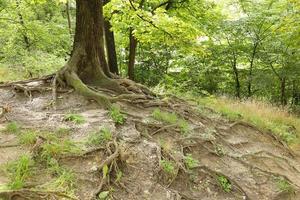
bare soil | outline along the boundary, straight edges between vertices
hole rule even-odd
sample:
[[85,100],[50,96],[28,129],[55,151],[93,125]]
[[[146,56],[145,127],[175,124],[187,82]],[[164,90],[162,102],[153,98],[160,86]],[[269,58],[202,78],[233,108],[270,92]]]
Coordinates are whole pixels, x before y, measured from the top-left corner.
[[[0,93],[0,105],[6,105],[10,106],[10,111],[0,118],[0,165],[16,160],[22,154],[26,152],[32,152],[32,147],[19,144],[17,137],[12,134],[3,133],[4,128],[9,122],[14,121],[21,125],[23,129],[31,129],[41,131],[54,132],[61,127],[70,128],[71,134],[65,137],[77,142],[84,142],[90,134],[102,127],[109,127],[117,141],[120,151],[117,162],[123,175],[119,182],[114,182],[115,174],[111,173],[111,181],[106,183],[101,189],[102,191],[111,190],[109,199],[126,200],[140,200],[144,199],[159,200],[247,200],[300,200],[300,157],[270,133],[265,133],[250,124],[229,121],[225,119],[210,117],[203,113],[197,107],[179,100],[173,101],[171,108],[162,107],[161,110],[175,112],[189,123],[191,130],[188,135],[184,135],[176,128],[154,120],[151,114],[156,107],[145,108],[137,104],[119,103],[122,109],[126,114],[126,122],[122,125],[115,125],[109,115],[107,110],[101,109],[95,102],[89,101],[73,93],[63,93],[59,95],[55,110],[53,106],[51,92],[34,92],[30,98],[22,93],[18,93],[8,88],[1,88]],[[76,176],[75,193],[75,199],[86,200],[93,199],[103,179],[102,172],[96,169],[110,155],[104,148],[93,151],[93,147],[85,146],[84,151],[91,151],[84,156],[66,156],[59,159],[60,164],[73,171]],[[29,192],[37,187],[51,181],[51,177],[45,175],[41,168],[32,178],[28,188]],[[176,165],[174,175],[166,174],[162,168],[160,159],[171,159]],[[84,124],[77,124],[63,120],[67,113],[79,113],[85,118]],[[10,199],[66,199],[66,197],[43,196],[30,198],[25,193],[21,195],[11,195]],[[190,170],[186,165],[184,159],[187,154],[199,161],[198,165]],[[230,182],[231,191],[225,192],[218,180],[221,176],[226,178]],[[0,172],[0,185],[6,184],[10,181],[6,173]],[[285,190],[280,187],[279,179],[286,181],[294,190]]]

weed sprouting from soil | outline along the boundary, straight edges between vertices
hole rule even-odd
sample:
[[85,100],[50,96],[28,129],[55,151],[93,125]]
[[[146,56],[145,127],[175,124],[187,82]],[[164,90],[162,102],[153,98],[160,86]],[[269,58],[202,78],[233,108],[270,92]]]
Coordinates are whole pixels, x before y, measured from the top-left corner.
[[18,136],[19,138],[20,145],[21,144],[28,145],[32,145],[36,143],[37,137],[37,133],[34,131],[30,130],[28,131],[27,131],[23,133]]
[[9,122],[6,126],[4,132],[10,134],[17,134],[21,131],[21,127],[17,122],[13,121],[11,122]]
[[161,159],[160,164],[162,168],[162,170],[168,174],[174,174],[175,172],[175,164],[172,162],[168,160],[162,160]]
[[85,119],[82,115],[78,114],[71,114],[73,113],[65,115],[64,120],[66,121],[70,121],[75,123],[76,124],[81,124],[85,123]]
[[152,116],[155,120],[163,122],[171,125],[175,125],[179,128],[181,133],[185,135],[187,135],[190,131],[190,127],[189,123],[185,120],[181,118],[180,118],[174,113],[164,112],[159,109],[155,109],[152,114]]
[[193,158],[191,154],[187,154],[184,158],[184,162],[188,169],[192,169],[197,167],[198,165],[199,167],[199,161]]
[[294,192],[294,188],[293,187],[286,179],[282,178],[277,178],[276,182],[277,184],[278,189],[282,192],[285,192],[290,193]]
[[10,178],[10,183],[8,184],[9,188],[14,189],[19,189],[24,187],[27,179],[30,177],[31,171],[31,167],[33,167],[34,163],[34,162],[30,156],[28,155],[23,155],[17,160],[12,162],[7,165],[7,171]]
[[117,104],[113,104],[115,105],[112,105],[109,111],[109,115],[114,122],[115,124],[120,125],[124,124],[126,119],[125,115],[121,113],[120,105],[119,107]]
[[91,134],[88,139],[87,142],[88,145],[97,145],[102,144],[108,141],[111,141],[112,139],[112,134],[110,130],[107,128],[105,127],[96,132]]
[[231,192],[232,188],[232,184],[230,182],[225,176],[221,175],[220,174],[217,178],[217,180],[221,187],[223,191],[229,193],[227,192]]

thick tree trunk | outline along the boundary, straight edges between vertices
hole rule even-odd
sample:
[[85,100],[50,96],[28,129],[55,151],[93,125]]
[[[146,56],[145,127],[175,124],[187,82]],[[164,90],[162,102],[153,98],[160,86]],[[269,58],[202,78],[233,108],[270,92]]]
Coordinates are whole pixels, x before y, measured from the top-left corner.
[[[79,63],[73,63],[72,68],[78,75],[83,82],[91,84],[102,82],[102,80],[110,76],[109,70],[108,66],[106,62],[104,49],[103,28],[104,21],[102,12],[102,0],[76,0],[76,26],[74,42],[73,47],[73,54],[70,61],[79,59]],[[73,58],[76,56],[81,58]]]
[[128,68],[128,73],[129,79],[134,80],[134,71],[135,59],[137,46],[138,42],[134,35],[133,34],[133,30],[131,27],[129,37],[130,40],[129,49],[130,47],[129,51]]
[[114,33],[111,29],[111,25],[109,21],[110,20],[105,20],[104,22],[105,38],[107,54],[109,68],[111,73],[113,73],[119,75],[118,65],[117,60],[116,50],[115,43]]

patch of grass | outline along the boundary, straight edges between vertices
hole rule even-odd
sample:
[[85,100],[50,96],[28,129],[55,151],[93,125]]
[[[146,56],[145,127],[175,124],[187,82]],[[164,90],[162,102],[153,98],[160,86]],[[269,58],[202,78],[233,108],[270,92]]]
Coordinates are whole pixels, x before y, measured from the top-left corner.
[[70,121],[75,123],[76,124],[81,124],[85,123],[85,120],[83,116],[79,114],[71,114],[73,113],[65,115],[64,120],[66,121]]
[[21,127],[17,122],[13,121],[11,122],[9,122],[6,126],[4,132],[10,134],[16,134],[20,133],[21,129]]
[[67,169],[59,165],[58,161],[54,158],[50,158],[47,162],[48,171],[57,178],[45,185],[46,188],[47,186],[47,189],[52,189],[56,190],[58,189],[67,193],[68,194],[72,195],[74,193],[74,189],[76,181],[76,177],[72,170]]
[[37,133],[33,131],[29,131],[31,130],[24,132],[26,133],[21,133],[19,136],[19,141],[21,144],[28,145],[32,145],[36,143],[37,137]]
[[71,129],[66,127],[62,127],[58,128],[55,132],[58,136],[65,136],[70,134],[71,133]]
[[109,115],[114,122],[116,124],[120,125],[124,124],[126,119],[125,117],[126,116],[122,114],[121,111],[120,106],[117,105],[117,104],[113,104],[115,105],[112,105],[109,111]]
[[91,134],[88,139],[87,144],[92,145],[97,145],[102,144],[108,141],[112,140],[112,135],[111,131],[107,128],[105,128],[107,127],[103,128],[96,132]]
[[229,193],[227,192],[231,192],[232,188],[232,184],[230,182],[225,176],[221,175],[217,177],[217,180],[221,187],[223,191]]
[[270,104],[259,101],[252,100],[246,101],[241,102],[236,100],[223,97],[209,97],[207,98],[198,98],[197,103],[198,101],[199,106],[205,106],[225,116],[231,120],[239,120],[247,122],[252,124],[264,131],[270,131],[275,134],[279,136],[282,140],[291,145],[295,144],[297,141],[299,144],[300,126],[300,118],[297,117],[289,113],[288,110],[274,106]]
[[159,109],[155,109],[152,114],[152,116],[155,120],[163,122],[169,124],[173,124],[178,126],[182,134],[187,135],[190,131],[190,127],[189,123],[185,120],[180,118],[174,113],[164,112]]
[[286,179],[282,178],[277,178],[276,182],[277,184],[278,189],[282,192],[285,192],[290,193],[294,192],[294,188],[293,187]]
[[192,169],[198,166],[199,166],[199,161],[193,158],[191,154],[187,154],[184,158],[184,162],[188,169]]
[[7,165],[7,171],[9,175],[10,179],[10,183],[8,185],[10,189],[19,189],[24,187],[25,185],[26,180],[30,177],[31,169],[31,168],[34,164],[34,162],[29,155],[23,155],[17,160],[12,162]]
[[162,168],[162,170],[168,174],[174,174],[175,172],[175,164],[172,162],[168,160],[162,160],[161,159],[160,164]]
[[45,159],[49,159],[50,158],[59,156],[63,155],[72,154],[77,154],[81,152],[81,150],[73,141],[69,140],[66,140],[62,141],[53,141],[43,144],[42,147],[41,157]]

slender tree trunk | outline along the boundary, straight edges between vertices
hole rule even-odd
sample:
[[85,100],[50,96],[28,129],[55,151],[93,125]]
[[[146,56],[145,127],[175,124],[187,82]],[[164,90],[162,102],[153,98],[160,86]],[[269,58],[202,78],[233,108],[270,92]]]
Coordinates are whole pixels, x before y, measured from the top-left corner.
[[70,35],[72,36],[72,27],[71,23],[70,8],[70,4],[69,0],[67,0],[66,3],[66,11],[68,23],[68,27]]
[[19,9],[20,5],[20,1],[18,0],[16,0],[17,12],[19,18],[19,22],[20,24],[23,28],[23,30],[21,31],[25,45],[26,49],[29,50],[30,50],[30,41],[28,36],[27,36],[25,23],[23,17],[23,16],[20,11]]
[[240,93],[240,88],[239,73],[237,67],[237,60],[235,54],[233,59],[232,66],[232,67],[234,75],[235,81],[235,87],[236,93],[235,91],[235,96],[240,99],[241,98]]
[[253,49],[250,60],[250,65],[248,77],[248,87],[247,85],[248,92],[248,97],[251,97],[252,95],[252,86],[253,72],[254,62],[257,51],[257,48],[259,43],[257,42],[255,42],[253,48]]
[[134,69],[136,53],[137,46],[138,42],[134,35],[133,34],[133,30],[131,27],[129,36],[130,42],[129,47],[129,51],[128,68],[128,73],[129,79],[134,80]]
[[104,22],[105,38],[107,54],[109,68],[112,73],[119,75],[118,64],[117,59],[115,42],[114,33],[111,29],[111,25],[109,21],[110,20],[105,20]]
[[287,105],[286,94],[286,79],[284,76],[281,80],[281,105],[283,106]]

